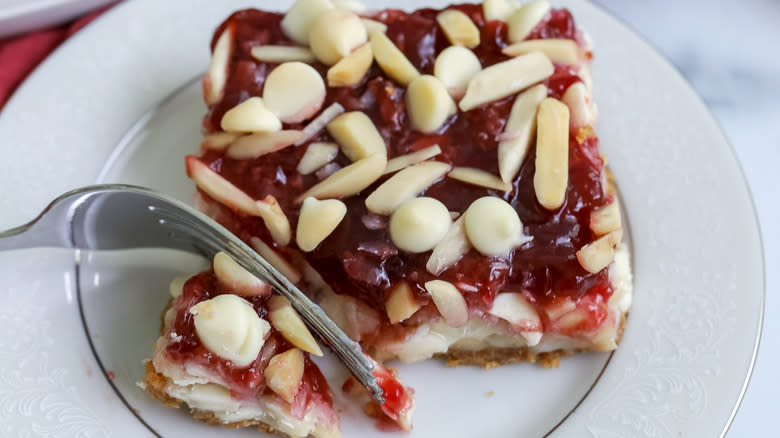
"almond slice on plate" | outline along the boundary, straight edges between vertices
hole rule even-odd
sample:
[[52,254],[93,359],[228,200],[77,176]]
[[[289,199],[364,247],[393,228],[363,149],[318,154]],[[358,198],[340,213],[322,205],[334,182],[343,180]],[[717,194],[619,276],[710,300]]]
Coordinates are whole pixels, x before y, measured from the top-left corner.
[[327,126],[328,132],[340,146],[345,155],[354,162],[375,154],[386,156],[387,152],[384,140],[369,117],[364,113],[356,111],[340,115],[333,119]]
[[389,160],[383,173],[383,175],[389,174],[405,168],[411,165],[421,162],[438,155],[442,152],[438,145],[433,145],[414,152],[395,157]]
[[469,82],[465,95],[459,104],[461,110],[467,111],[483,104],[497,100],[513,94],[547,78],[554,72],[554,65],[543,53],[535,52],[492,65],[480,71]]
[[298,314],[285,297],[278,295],[274,295],[268,300],[269,308],[268,317],[274,327],[291,343],[302,350],[321,357],[323,354],[321,349],[312,335]]
[[223,130],[230,132],[250,133],[253,132],[268,132],[280,130],[282,126],[281,122],[277,116],[266,107],[262,99],[258,97],[252,97],[240,103],[226,112],[221,119],[221,126]]
[[578,64],[580,61],[580,49],[575,41],[568,39],[544,39],[542,40],[533,40],[521,41],[513,44],[502,49],[502,53],[511,56],[516,56],[538,51],[544,53],[553,63],[564,64]]
[[595,109],[591,101],[589,92],[583,82],[576,82],[568,87],[561,100],[568,106],[570,112],[571,118],[570,122],[573,129],[578,130],[586,126],[593,126],[596,120]]
[[370,40],[375,60],[384,72],[394,80],[403,86],[407,86],[411,81],[420,76],[419,72],[398,47],[382,32],[375,32],[370,35]]
[[596,235],[600,236],[616,230],[622,227],[621,221],[622,221],[620,213],[618,201],[615,199],[609,204],[591,212],[590,219],[590,228]]
[[310,65],[300,62],[287,62],[276,67],[266,78],[263,89],[263,101],[266,107],[278,117],[283,123],[299,123],[313,116],[323,105],[326,93],[325,83],[319,73]]
[[451,168],[450,164],[434,161],[429,161],[416,164],[405,168],[388,179],[373,191],[365,200],[365,204],[369,211],[383,215],[390,215],[405,201],[414,197],[428,188],[436,181],[443,177]]
[[537,116],[536,167],[534,175],[534,187],[537,200],[545,209],[554,210],[562,206],[565,199],[568,182],[569,128],[569,111],[566,105],[553,98],[546,98],[539,106]]
[[260,62],[275,63],[295,62],[312,63],[317,60],[311,50],[306,47],[271,45],[252,46],[251,53],[252,57]]
[[408,252],[417,253],[425,252],[435,247],[448,232],[451,222],[450,214],[445,205],[434,198],[426,197],[419,197],[406,200],[392,213],[389,225],[390,236],[393,243],[400,249]]
[[576,256],[582,267],[590,273],[597,273],[607,267],[615,259],[616,247],[620,242],[622,238],[622,229],[618,229],[607,234],[584,246],[576,252]]
[[297,170],[301,175],[307,175],[316,171],[332,161],[338,154],[339,147],[336,143],[324,142],[315,142],[310,144],[298,163]]
[[224,87],[227,81],[228,67],[233,47],[234,25],[228,25],[217,40],[214,49],[207,72],[202,81],[204,98],[206,103],[210,105],[219,102],[223,96],[224,91]]
[[254,199],[214,171],[207,165],[194,156],[187,156],[185,160],[187,174],[195,183],[198,188],[220,203],[235,211],[241,212],[253,216],[259,216],[260,212]]
[[304,134],[304,138],[297,143],[296,146],[306,142],[315,136],[330,123],[333,119],[341,114],[345,111],[344,107],[338,103],[333,103],[324,110],[307,125],[301,130]]
[[447,176],[450,178],[466,183],[487,188],[506,192],[512,190],[512,185],[503,181],[502,179],[486,171],[477,168],[461,167],[454,167]]
[[234,141],[228,148],[226,152],[226,156],[236,159],[254,159],[267,154],[278,151],[294,144],[302,139],[304,135],[301,131],[291,130],[281,130],[281,131],[258,133],[243,136]]
[[332,9],[322,13],[313,22],[309,35],[309,46],[318,60],[327,65],[334,65],[352,52],[352,50],[367,42],[368,37],[366,29],[361,20],[355,13],[341,9]]
[[361,18],[361,22],[362,21],[366,29],[369,36],[375,32],[379,32],[384,33],[387,29],[387,25],[381,22],[374,20],[365,18]]
[[435,77],[430,75],[422,75],[413,80],[408,86],[406,94],[406,99],[409,117],[414,128],[424,133],[432,133],[438,130],[450,116],[456,113],[457,109],[444,84]]
[[297,348],[293,348],[283,353],[278,354],[272,357],[263,373],[267,384],[270,389],[288,403],[292,404],[300,388],[304,370],[304,356],[301,350]]
[[484,0],[482,4],[484,17],[486,21],[498,20],[505,21],[515,10],[514,6],[507,0]]
[[516,42],[526,39],[531,32],[545,17],[549,12],[551,8],[550,3],[545,0],[534,0],[522,6],[513,12],[506,20],[508,27],[508,31],[509,41]]
[[381,177],[387,162],[386,157],[380,154],[375,154],[357,161],[335,172],[319,183],[309,189],[297,198],[298,203],[310,196],[320,199],[335,198],[341,198],[359,193]]
[[309,197],[303,200],[296,232],[296,240],[300,249],[305,252],[309,252],[313,250],[326,238],[332,233],[343,219],[347,211],[346,205],[342,201],[333,199],[320,201],[313,197]]
[[285,34],[299,44],[308,45],[309,41],[309,32],[316,18],[324,12],[334,8],[330,0],[297,0],[290,8],[281,21],[281,27]]
[[479,30],[468,15],[461,11],[456,9],[448,9],[439,13],[436,17],[437,22],[452,45],[470,48],[474,48],[480,44],[480,34]]
[[547,87],[543,84],[538,84],[524,91],[516,97],[498,147],[498,154],[499,172],[503,181],[509,183],[515,178],[526,155],[536,128],[536,115],[538,106],[547,96]]
[[506,255],[516,247],[529,240],[523,233],[523,225],[515,209],[504,200],[493,196],[485,196],[474,201],[463,214],[466,235],[473,246],[484,255],[496,257]]
[[200,146],[201,150],[223,151],[232,144],[235,140],[241,136],[241,134],[224,132],[216,132],[214,133],[205,135],[202,140]]
[[280,245],[285,246],[290,243],[291,235],[291,229],[288,218],[282,210],[276,198],[270,195],[263,200],[255,202],[259,215],[263,220],[264,224],[270,233],[275,242]]
[[293,283],[297,283],[301,281],[302,275],[297,268],[296,268],[262,240],[256,237],[252,237],[250,240],[250,244],[254,250],[274,267],[278,271],[289,280]]
[[213,259],[213,269],[218,280],[232,291],[239,295],[247,297],[264,296],[270,294],[270,285],[256,277],[240,265],[231,257],[223,252],[218,252]]
[[434,275],[439,275],[447,269],[457,263],[463,255],[470,251],[472,247],[466,235],[463,214],[451,224],[446,234],[433,249],[432,253],[427,262],[426,267],[427,271]]
[[526,339],[528,346],[536,345],[541,339],[541,321],[539,316],[535,309],[521,293],[509,292],[501,292],[495,298],[489,313],[508,322],[515,327],[524,330],[523,335]]
[[434,74],[445,86],[454,98],[461,98],[465,92],[469,82],[482,68],[480,61],[472,51],[464,47],[456,46],[450,46],[442,51],[437,57],[434,66]]
[[451,283],[441,280],[433,280],[425,283],[425,288],[431,296],[433,302],[447,324],[452,327],[462,327],[468,320],[468,307],[460,291]]
[[373,54],[370,44],[366,43],[361,46],[339,61],[328,70],[327,75],[328,84],[330,87],[353,86],[359,83],[363,78],[373,63]]
[[411,317],[421,306],[415,299],[413,291],[406,281],[401,281],[391,289],[385,305],[388,318],[392,324],[397,324]]

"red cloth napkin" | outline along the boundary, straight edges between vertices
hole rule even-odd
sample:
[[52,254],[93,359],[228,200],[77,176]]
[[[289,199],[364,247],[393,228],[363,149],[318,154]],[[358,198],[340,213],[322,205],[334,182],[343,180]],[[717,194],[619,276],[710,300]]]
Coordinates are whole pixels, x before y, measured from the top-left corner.
[[11,95],[32,70],[63,42],[113,5],[109,5],[89,13],[71,22],[61,25],[11,37],[4,39],[0,39],[0,108],[1,110]]

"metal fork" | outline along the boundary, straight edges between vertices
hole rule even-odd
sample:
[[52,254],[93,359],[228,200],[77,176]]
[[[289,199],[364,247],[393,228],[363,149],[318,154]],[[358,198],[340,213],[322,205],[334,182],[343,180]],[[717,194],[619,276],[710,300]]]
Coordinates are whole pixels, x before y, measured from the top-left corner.
[[384,403],[384,394],[372,372],[374,364],[362,351],[359,345],[348,337],[321,309],[309,299],[291,282],[247,245],[215,221],[184,203],[163,194],[145,188],[129,185],[109,184],[85,187],[68,192],[55,199],[37,218],[26,224],[0,233],[0,251],[36,247],[60,247],[91,250],[112,250],[149,247],[177,249],[201,254],[210,258],[220,251],[227,253],[252,274],[267,282],[287,298],[309,327],[336,355],[362,385],[366,387],[378,403]]

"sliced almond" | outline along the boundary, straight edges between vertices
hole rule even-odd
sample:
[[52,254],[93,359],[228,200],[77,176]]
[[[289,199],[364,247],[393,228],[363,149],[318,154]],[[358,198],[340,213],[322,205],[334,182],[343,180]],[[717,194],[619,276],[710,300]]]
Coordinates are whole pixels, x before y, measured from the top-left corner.
[[512,326],[525,332],[524,336],[530,346],[537,345],[541,337],[541,320],[535,309],[521,293],[509,292],[501,292],[495,298],[489,313],[510,323]]
[[457,263],[472,247],[466,235],[464,222],[464,218],[462,215],[451,224],[446,234],[433,249],[432,253],[427,262],[426,268],[432,275],[439,275],[447,269]]
[[375,154],[355,162],[339,170],[311,188],[297,198],[299,202],[310,196],[320,199],[335,198],[341,198],[359,193],[381,177],[387,162],[386,157],[380,154]]
[[593,126],[595,123],[595,109],[591,101],[589,93],[585,85],[581,82],[576,82],[568,87],[561,100],[568,106],[571,117],[571,125],[578,133],[579,138],[579,130],[586,126]]
[[363,78],[373,63],[373,54],[370,44],[366,43],[361,46],[343,58],[330,68],[327,73],[328,86],[332,87],[353,86],[359,83]]
[[366,29],[359,17],[353,12],[341,9],[332,9],[324,12],[317,17],[312,25],[309,36],[309,45],[316,58],[327,65],[335,64],[348,55],[356,48],[365,43],[368,38]]
[[592,211],[590,217],[590,228],[596,235],[600,236],[612,232],[622,227],[621,218],[618,201],[614,200],[613,202],[597,210]]
[[593,273],[597,273],[607,267],[615,258],[616,247],[620,242],[622,238],[622,228],[609,233],[582,247],[576,254],[576,256],[582,267],[589,272]]
[[461,98],[465,92],[469,82],[482,68],[480,61],[472,51],[464,47],[456,46],[451,46],[443,50],[437,57],[434,66],[434,74],[445,86],[454,98]]
[[263,241],[255,236],[250,239],[250,244],[255,251],[284,276],[293,283],[297,283],[301,281],[302,275],[299,270]]
[[538,106],[547,96],[547,87],[543,84],[538,84],[519,94],[515,100],[508,119],[498,147],[498,156],[499,172],[503,181],[509,183],[514,180],[526,155],[536,128],[536,115]]
[[389,160],[383,173],[383,175],[389,174],[405,168],[411,165],[421,162],[438,155],[442,152],[438,145],[433,145],[407,154],[395,157]]
[[320,201],[312,197],[309,197],[303,200],[296,232],[296,240],[300,249],[305,252],[309,252],[313,250],[326,238],[332,233],[343,219],[347,211],[346,205],[341,200],[326,200]]
[[252,57],[260,62],[275,63],[297,62],[312,63],[317,60],[311,50],[305,47],[291,46],[267,45],[252,47],[251,52]]
[[502,179],[486,171],[480,169],[465,167],[454,167],[447,176],[450,178],[466,183],[487,188],[506,192],[512,190],[512,185],[503,181]]
[[479,30],[470,17],[460,10],[452,9],[448,9],[441,12],[436,16],[436,20],[451,44],[470,48],[474,48],[480,44],[480,35]]
[[415,299],[413,291],[406,281],[400,281],[390,292],[386,304],[386,311],[391,324],[397,324],[407,319],[422,307]]
[[293,348],[285,352],[275,355],[270,360],[265,370],[263,371],[266,383],[270,389],[288,403],[293,403],[301,385],[304,369],[304,356],[301,350],[297,348]]
[[300,174],[305,175],[312,173],[321,168],[336,158],[339,148],[336,143],[324,142],[316,142],[310,144],[298,164],[297,170]]
[[375,32],[370,35],[370,41],[375,59],[383,71],[394,80],[405,87],[413,80],[419,76],[419,72],[403,53],[384,33],[379,32]]
[[254,199],[214,171],[207,165],[194,156],[187,156],[185,160],[187,174],[195,183],[198,188],[203,191],[216,201],[235,211],[238,211],[253,216],[259,216],[260,212]]
[[259,215],[263,220],[265,225],[275,242],[280,245],[285,246],[289,244],[291,237],[291,230],[288,218],[282,210],[276,198],[270,195],[263,200],[255,202]]
[[323,105],[326,93],[324,81],[318,72],[310,65],[300,62],[287,62],[276,67],[266,78],[263,90],[263,101],[266,107],[277,116],[283,123],[299,123],[313,116]]
[[188,278],[183,276],[176,276],[169,284],[169,292],[172,298],[176,298],[182,294],[184,286],[188,280]]
[[464,222],[466,234],[472,245],[481,253],[488,256],[505,256],[513,249],[528,240],[523,233],[523,225],[515,209],[503,199],[491,196],[487,196],[475,200],[464,213]]
[[358,111],[341,114],[332,120],[327,126],[328,132],[340,146],[345,155],[353,162],[357,161],[375,154],[386,156],[387,152],[384,140],[371,120],[366,114]]
[[505,21],[515,10],[513,5],[507,0],[484,0],[482,4],[484,17],[486,21],[497,20]]
[[415,253],[425,252],[435,247],[448,232],[451,222],[449,211],[440,201],[429,197],[420,197],[405,200],[393,213],[390,219],[389,228],[391,240],[399,248],[404,251]]
[[234,25],[228,25],[219,37],[215,45],[207,72],[203,80],[203,87],[205,102],[210,105],[215,104],[222,99],[225,85],[227,81],[228,67],[233,47],[234,31]]
[[291,130],[281,130],[281,131],[257,133],[243,136],[234,141],[226,151],[226,156],[236,159],[254,159],[267,154],[278,151],[294,144],[302,139],[304,135],[301,131]]
[[553,63],[564,64],[578,64],[580,61],[580,51],[579,47],[575,41],[568,39],[543,39],[539,40],[533,40],[521,41],[513,44],[502,49],[503,53],[509,56],[516,56],[538,51],[544,53]]
[[569,110],[564,104],[553,98],[546,98],[539,106],[537,116],[536,166],[534,177],[534,187],[537,199],[542,206],[550,211],[561,207],[565,199],[568,182],[569,126]]
[[230,132],[268,132],[280,130],[282,126],[281,122],[277,116],[266,107],[262,99],[258,97],[252,97],[240,103],[226,112],[221,119],[221,126],[223,130]]
[[413,80],[407,87],[406,99],[409,116],[414,128],[424,133],[432,133],[436,131],[444,124],[447,119],[457,111],[455,104],[444,84],[435,77],[430,75],[422,75]]
[[446,174],[451,168],[450,164],[434,161],[429,161],[410,166],[398,172],[375,189],[365,200],[365,204],[369,211],[377,214],[390,215],[405,201],[412,198],[421,193]]
[[302,350],[318,356],[323,356],[322,351],[312,335],[298,314],[285,297],[278,295],[273,295],[269,301],[269,311],[268,316],[273,326],[291,343]]
[[309,32],[316,18],[324,12],[334,7],[330,0],[297,0],[285,15],[281,22],[281,26],[286,35],[299,44],[308,45],[309,41]]
[[218,252],[213,259],[213,266],[214,272],[218,280],[232,291],[239,295],[248,297],[262,296],[270,294],[270,285],[256,277],[240,265],[231,257],[223,252]]
[[516,42],[526,39],[531,32],[545,17],[549,12],[551,8],[550,3],[545,0],[534,0],[520,7],[507,18],[509,41]]
[[206,135],[205,134],[200,146],[202,150],[223,151],[232,144],[235,140],[241,136],[241,134],[224,132],[218,132]]
[[361,18],[361,22],[362,21],[366,29],[369,36],[375,32],[379,32],[384,33],[387,29],[387,25],[381,22],[374,20],[365,18]]
[[307,125],[301,130],[304,134],[304,138],[295,145],[301,145],[315,136],[330,123],[333,119],[341,114],[345,111],[344,107],[338,103],[333,103],[324,110]]
[[460,291],[451,283],[441,280],[433,280],[425,283],[425,288],[429,293],[436,307],[448,325],[452,327],[462,327],[468,320],[468,307]]
[[473,77],[469,83],[465,95],[459,104],[461,110],[467,111],[483,104],[497,100],[513,94],[552,75],[554,67],[551,61],[542,53],[536,52],[521,56],[499,63],[495,64],[482,70]]

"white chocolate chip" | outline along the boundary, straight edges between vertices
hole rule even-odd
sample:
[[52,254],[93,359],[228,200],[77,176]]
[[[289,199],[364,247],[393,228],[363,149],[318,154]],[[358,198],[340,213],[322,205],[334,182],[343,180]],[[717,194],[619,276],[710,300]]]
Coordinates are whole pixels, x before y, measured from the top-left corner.
[[317,17],[324,12],[334,7],[330,0],[297,0],[285,15],[281,22],[281,26],[286,35],[299,44],[307,45],[309,41],[309,33],[312,25]]
[[509,183],[515,178],[526,155],[535,132],[537,107],[547,96],[547,87],[543,84],[539,84],[526,90],[517,96],[514,102],[498,148],[498,156],[499,172],[503,181]]
[[263,220],[265,225],[275,242],[280,245],[284,246],[288,245],[291,238],[291,228],[287,217],[281,208],[276,198],[269,194],[266,198],[255,203],[258,210],[258,214]]
[[324,12],[316,18],[311,28],[309,36],[309,45],[316,58],[327,65],[333,65],[349,54],[354,49],[365,43],[368,37],[365,27],[359,17],[353,12],[340,9],[332,9]]
[[395,44],[382,32],[375,32],[370,35],[370,41],[375,59],[383,71],[394,80],[403,86],[407,86],[411,81],[420,76],[420,73]]
[[223,151],[232,144],[235,140],[241,136],[242,134],[222,132],[218,132],[206,135],[205,134],[200,146],[202,150]]
[[303,200],[296,232],[296,240],[300,249],[305,252],[309,252],[313,250],[326,238],[332,233],[343,219],[347,211],[346,205],[341,200],[326,200],[320,201],[312,197],[309,197]]
[[428,161],[407,167],[391,177],[374,190],[365,200],[365,204],[369,211],[377,214],[390,215],[405,201],[412,198],[421,193],[446,174],[452,167],[448,164],[436,161]]
[[328,123],[341,114],[346,110],[338,103],[333,103],[324,110],[306,126],[301,130],[304,134],[304,138],[297,143],[296,146],[304,143],[318,134],[321,130],[325,128]]
[[434,75],[445,85],[452,96],[456,98],[462,97],[465,92],[469,82],[482,68],[480,61],[472,51],[464,47],[455,46],[451,46],[443,50],[437,57],[434,66]]
[[265,370],[263,371],[266,383],[270,389],[288,403],[292,404],[300,388],[304,370],[304,356],[301,350],[297,348],[293,348],[285,352],[275,355],[270,360]]
[[214,272],[218,280],[232,291],[239,295],[246,297],[263,296],[270,293],[270,285],[256,277],[245,269],[232,258],[224,252],[218,252],[213,259],[213,266]]
[[409,166],[426,160],[440,154],[442,149],[437,145],[433,145],[404,155],[398,156],[388,160],[386,167],[383,174],[387,174],[392,173]]
[[258,133],[243,136],[234,141],[228,148],[226,152],[226,156],[236,159],[254,159],[267,154],[278,151],[294,144],[302,139],[304,135],[301,131],[291,130],[283,130],[279,131]]
[[280,130],[282,126],[281,122],[278,117],[269,110],[264,104],[263,100],[258,97],[251,97],[227,111],[223,116],[221,120],[221,126],[223,130],[231,132],[267,132]]
[[543,53],[553,62],[559,64],[578,64],[580,61],[580,50],[575,41],[568,39],[544,39],[540,40],[530,40],[518,42],[504,48],[502,52],[509,56],[517,56],[537,51]]
[[571,125],[573,129],[578,130],[585,126],[593,126],[596,120],[595,109],[591,101],[588,89],[582,82],[576,82],[568,87],[561,100],[566,104],[569,109],[571,117]]
[[316,171],[332,161],[337,156],[339,148],[337,144],[328,142],[315,142],[310,144],[298,164],[297,169],[298,172],[303,175],[307,175]]
[[295,62],[312,63],[317,60],[311,50],[305,47],[291,46],[267,45],[252,47],[251,52],[252,57],[260,62],[275,63]]
[[386,304],[386,312],[391,324],[397,324],[407,319],[422,307],[415,299],[412,289],[406,281],[400,281],[390,292]]
[[459,104],[461,110],[467,111],[483,104],[497,100],[513,94],[547,78],[553,73],[554,67],[551,61],[542,53],[536,52],[520,56],[485,68],[474,76],[469,83],[465,95]]
[[194,156],[188,156],[185,162],[188,176],[193,180],[198,188],[220,203],[235,211],[238,211],[253,216],[259,216],[260,212],[254,199],[214,171],[207,165]]
[[438,130],[450,116],[458,111],[444,84],[435,77],[428,75],[422,75],[413,80],[408,86],[406,100],[410,119],[414,128],[424,133],[432,133]]
[[343,152],[351,161],[355,162],[376,154],[386,157],[387,152],[384,140],[371,120],[366,114],[358,111],[343,114],[333,119],[327,126],[328,132],[340,146]]
[[512,190],[512,185],[503,181],[502,179],[486,171],[477,168],[459,167],[455,167],[447,176],[450,178],[466,183],[491,189],[507,192]]
[[435,19],[452,45],[473,48],[480,44],[480,35],[479,30],[468,15],[461,11],[456,9],[448,9],[440,12]]
[[233,294],[223,294],[197,304],[191,307],[189,311],[193,316],[194,327],[200,341],[208,350],[240,367],[248,366],[255,361],[263,345],[270,328],[269,324],[258,316],[256,312],[248,302]]
[[296,268],[273,249],[260,239],[256,237],[252,237],[250,240],[250,244],[255,251],[284,276],[293,283],[297,283],[301,281],[302,275]]
[[513,5],[507,0],[484,0],[482,4],[484,17],[486,21],[497,20],[505,21],[514,11]]
[[277,116],[283,123],[299,123],[313,116],[323,105],[326,93],[324,81],[318,72],[310,65],[300,62],[287,62],[278,66],[267,76],[263,90],[263,101],[266,107]]
[[227,81],[227,70],[231,55],[233,44],[233,38],[234,26],[227,26],[218,39],[215,45],[208,69],[203,81],[204,95],[205,102],[210,105],[219,102],[223,96],[224,91],[224,87]]
[[387,162],[386,157],[380,154],[375,154],[357,161],[337,171],[305,192],[297,198],[298,202],[310,196],[320,199],[335,198],[341,198],[356,194],[360,192],[381,177]]
[[475,200],[464,213],[464,222],[466,234],[472,245],[481,253],[488,256],[505,256],[512,250],[528,240],[523,234],[523,225],[514,208],[504,200],[496,197],[487,196]]
[[597,273],[608,266],[615,259],[616,247],[622,239],[622,229],[618,229],[607,234],[584,246],[576,252],[576,256],[581,266],[590,273]]
[[441,280],[433,280],[425,283],[425,288],[429,293],[436,307],[447,324],[452,327],[462,327],[468,320],[468,307],[460,291],[451,283]]
[[521,41],[528,37],[531,32],[545,17],[549,12],[551,7],[548,1],[544,0],[534,0],[520,7],[506,19],[508,26],[508,36],[510,41],[515,42]]
[[328,85],[332,87],[353,86],[358,84],[363,78],[373,63],[373,53],[370,44],[365,43],[340,60],[328,70],[327,75]]
[[384,33],[387,29],[387,25],[381,22],[375,20],[364,18],[360,18],[366,28],[369,37],[372,33],[377,32]]
[[336,8],[348,10],[352,11],[356,13],[361,13],[366,11],[366,6],[362,3],[358,1],[354,0],[331,0]]
[[318,356],[323,356],[322,351],[319,346],[298,314],[285,297],[277,295],[270,297],[269,304],[269,311],[268,316],[273,326],[291,343],[302,350]]
[[451,221],[449,212],[444,204],[434,198],[420,197],[407,200],[400,205],[391,216],[389,230],[392,241],[400,249],[409,252],[418,253],[430,250],[444,237],[450,227]]
[[523,330],[522,334],[526,339],[529,346],[537,345],[541,338],[541,320],[536,310],[521,293],[509,292],[501,292],[495,298],[491,309],[489,313],[508,322],[516,328]]
[[591,212],[590,219],[590,228],[596,235],[600,236],[611,232],[621,228],[621,216],[618,202],[616,199],[609,204]]
[[542,206],[549,210],[555,210],[562,206],[565,199],[568,182],[569,126],[569,112],[567,106],[553,98],[546,98],[539,106],[537,116],[536,166],[534,177],[534,188],[537,199]]
[[427,262],[426,268],[432,275],[438,275],[458,262],[462,256],[471,250],[472,246],[466,235],[463,214],[451,224],[446,234],[441,240],[433,249],[432,253]]

